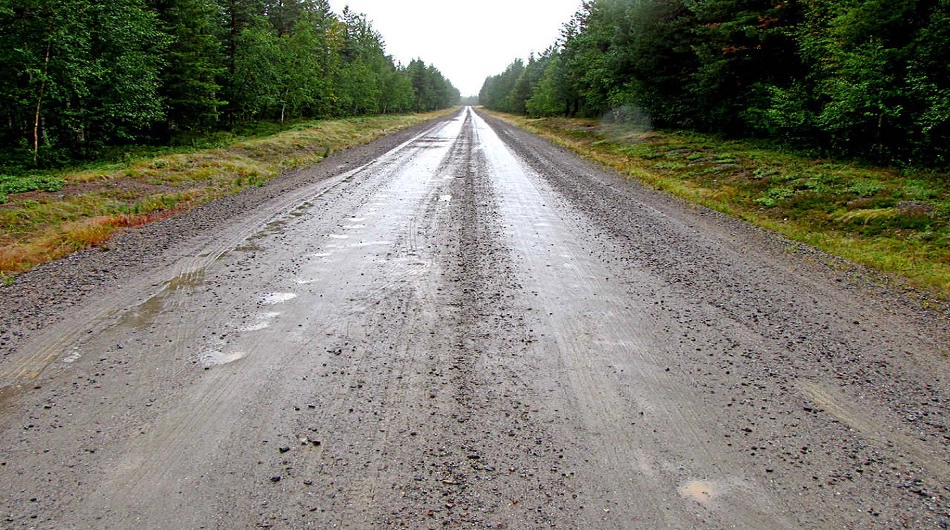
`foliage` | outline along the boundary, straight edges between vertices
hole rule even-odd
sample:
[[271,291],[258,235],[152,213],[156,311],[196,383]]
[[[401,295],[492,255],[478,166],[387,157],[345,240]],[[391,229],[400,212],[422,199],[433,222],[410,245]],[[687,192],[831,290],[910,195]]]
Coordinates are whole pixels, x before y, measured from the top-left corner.
[[0,0],[0,141],[0,165],[6,173],[63,165],[71,160],[94,158],[116,147],[133,143],[174,143],[176,139],[231,128],[250,121],[397,113],[450,107],[458,101],[458,92],[438,70],[418,60],[403,68],[384,52],[383,40],[364,16],[345,8],[340,16],[331,11],[327,0],[60,0]]
[[0,203],[5,203],[9,194],[23,193],[38,190],[50,192],[58,191],[62,189],[66,182],[63,178],[50,175],[32,175],[20,176],[4,175],[0,174]]
[[600,117],[738,136],[767,137],[798,148],[901,165],[947,166],[950,162],[950,0],[592,0],[584,3],[572,19],[565,24],[559,41],[538,60],[538,71],[527,74],[529,68],[518,58],[503,73],[487,78],[480,94],[480,103],[491,109],[535,116],[569,116]]

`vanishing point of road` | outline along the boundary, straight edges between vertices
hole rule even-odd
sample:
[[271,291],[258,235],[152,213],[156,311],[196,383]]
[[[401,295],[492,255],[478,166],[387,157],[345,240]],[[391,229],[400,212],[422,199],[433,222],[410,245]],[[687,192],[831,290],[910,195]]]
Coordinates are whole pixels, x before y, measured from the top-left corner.
[[[733,219],[654,192],[532,135],[467,108],[458,114],[331,157],[316,166],[124,236],[107,251],[94,250],[39,268],[0,293],[7,309],[17,303],[17,340],[0,345],[0,524],[4,528],[770,528],[946,528],[950,521],[950,367],[947,360],[948,317],[924,308],[838,260]],[[24,309],[32,291],[36,312]]]

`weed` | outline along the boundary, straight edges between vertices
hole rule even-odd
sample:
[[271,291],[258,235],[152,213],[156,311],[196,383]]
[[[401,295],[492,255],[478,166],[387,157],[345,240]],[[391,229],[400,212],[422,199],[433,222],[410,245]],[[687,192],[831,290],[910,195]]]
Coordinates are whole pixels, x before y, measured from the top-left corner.
[[0,174],[0,195],[7,196],[13,194],[37,191],[55,192],[60,190],[65,186],[66,182],[63,178],[50,175],[31,175],[29,174],[21,176],[5,175]]
[[772,208],[789,199],[795,196],[797,192],[795,189],[784,187],[777,187],[769,189],[765,196],[755,199],[755,203],[760,204],[768,208]]
[[851,183],[852,184],[845,189],[845,192],[859,197],[867,198],[875,195],[885,188],[880,183],[863,179],[861,180],[857,180]]
[[902,190],[902,194],[905,199],[915,201],[919,201],[937,199],[940,195],[940,191],[937,186],[925,180],[911,179],[904,183]]
[[548,138],[583,155],[624,172],[652,186],[781,233],[791,239],[823,249],[831,254],[907,278],[915,286],[933,288],[940,297],[950,298],[950,195],[948,175],[924,171],[866,167],[765,148],[754,142],[729,141],[696,133],[655,131],[637,135],[614,123],[609,130],[589,120],[553,119],[534,119],[491,113],[499,117]]

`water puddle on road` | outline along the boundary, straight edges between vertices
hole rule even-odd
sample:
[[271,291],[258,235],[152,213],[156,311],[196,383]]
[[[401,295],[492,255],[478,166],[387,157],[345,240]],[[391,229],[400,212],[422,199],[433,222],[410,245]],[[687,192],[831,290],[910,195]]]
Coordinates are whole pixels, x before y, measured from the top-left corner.
[[278,292],[266,294],[261,299],[261,303],[265,305],[275,305],[287,302],[296,298],[298,295],[294,293]]
[[200,269],[196,271],[182,273],[168,281],[160,292],[154,295],[135,306],[128,309],[119,319],[117,325],[124,327],[139,330],[147,328],[152,325],[157,317],[165,309],[166,301],[170,294],[181,290],[192,289],[204,284],[204,270]]
[[206,368],[228,364],[239,360],[245,357],[247,353],[241,352],[233,352],[227,353],[214,350],[210,350],[203,353],[199,356],[199,361],[202,366]]
[[173,292],[184,289],[189,289],[204,285],[204,269],[200,269],[195,271],[182,273],[170,280],[167,285],[168,291]]
[[264,251],[264,248],[260,246],[250,242],[249,243],[236,247],[232,250],[239,252],[257,252]]
[[287,224],[287,221],[279,219],[266,223],[262,231],[263,232],[269,234],[277,234],[282,233],[285,228]]
[[60,361],[67,364],[71,364],[79,360],[83,356],[79,352],[78,347],[69,353],[65,355]]
[[151,326],[157,316],[163,310],[165,297],[164,292],[146,300],[137,306],[133,307],[120,318],[118,324],[124,327],[128,327],[141,330]]
[[269,327],[271,321],[282,313],[277,312],[265,312],[257,315],[253,323],[239,329],[242,332],[250,332],[263,330]]

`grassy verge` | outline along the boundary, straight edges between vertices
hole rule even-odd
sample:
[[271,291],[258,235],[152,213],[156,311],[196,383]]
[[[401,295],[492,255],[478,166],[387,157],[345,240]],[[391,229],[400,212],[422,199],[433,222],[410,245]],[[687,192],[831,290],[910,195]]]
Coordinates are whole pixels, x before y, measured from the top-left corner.
[[334,151],[369,142],[391,133],[452,112],[448,110],[429,114],[369,117],[299,123],[289,130],[263,137],[217,139],[214,149],[182,148],[88,168],[24,176],[0,175],[0,280],[9,281],[15,274],[78,250],[104,244],[120,230],[154,221],[251,186],[260,186],[283,171],[314,165]]
[[585,156],[680,197],[741,218],[846,259],[908,280],[911,286],[930,291],[944,299],[950,298],[950,174],[928,171],[869,167],[854,163],[815,159],[762,147],[753,142],[723,140],[716,137],[683,132],[639,132],[617,125],[588,120],[554,118],[536,119],[490,113],[513,124],[546,137]]

